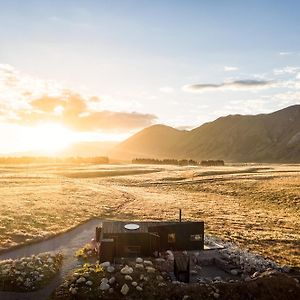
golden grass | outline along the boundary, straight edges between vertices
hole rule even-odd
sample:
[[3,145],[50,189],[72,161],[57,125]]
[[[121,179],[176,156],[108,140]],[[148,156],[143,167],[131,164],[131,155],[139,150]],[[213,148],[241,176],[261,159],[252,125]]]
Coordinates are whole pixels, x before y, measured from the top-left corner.
[[[209,168],[163,166],[164,170],[160,172],[126,176],[84,178],[84,172],[116,172],[120,169],[120,175],[126,170],[150,171],[154,166],[62,166],[56,166],[13,167],[0,166],[0,250],[49,236],[66,230],[92,217],[127,219],[177,219],[177,209],[183,208],[183,217],[190,220],[203,219],[206,223],[206,230],[210,232],[275,260],[280,263],[300,266],[300,166],[271,165],[267,166],[236,166]],[[56,174],[62,172],[75,172],[82,172],[82,178],[68,178]]]

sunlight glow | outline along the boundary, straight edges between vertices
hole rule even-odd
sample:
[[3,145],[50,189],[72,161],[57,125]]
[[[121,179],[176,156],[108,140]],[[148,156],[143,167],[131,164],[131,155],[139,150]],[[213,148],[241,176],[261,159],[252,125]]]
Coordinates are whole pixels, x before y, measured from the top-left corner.
[[74,140],[74,133],[60,124],[52,123],[42,123],[34,128],[26,128],[24,132],[24,138],[28,147],[34,150],[38,150],[46,154],[53,154],[71,144]]

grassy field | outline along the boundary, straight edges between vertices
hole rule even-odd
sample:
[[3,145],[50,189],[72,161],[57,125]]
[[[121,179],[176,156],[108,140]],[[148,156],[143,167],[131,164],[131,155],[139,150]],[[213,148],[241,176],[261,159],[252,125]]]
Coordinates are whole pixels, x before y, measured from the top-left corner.
[[300,267],[300,165],[255,165],[216,167],[186,167],[164,166],[120,165],[1,165],[0,169],[0,250],[53,235],[66,230],[92,217],[153,220],[177,219],[178,209],[183,208],[183,218],[190,220],[203,219],[206,223],[206,231],[212,233],[272,259],[282,264],[287,264]]

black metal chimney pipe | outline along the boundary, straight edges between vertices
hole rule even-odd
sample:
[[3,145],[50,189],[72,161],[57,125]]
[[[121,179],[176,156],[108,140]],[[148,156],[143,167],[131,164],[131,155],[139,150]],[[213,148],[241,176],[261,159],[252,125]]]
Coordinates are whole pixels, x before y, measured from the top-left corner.
[[179,222],[183,221],[182,220],[182,211],[183,210],[179,209]]

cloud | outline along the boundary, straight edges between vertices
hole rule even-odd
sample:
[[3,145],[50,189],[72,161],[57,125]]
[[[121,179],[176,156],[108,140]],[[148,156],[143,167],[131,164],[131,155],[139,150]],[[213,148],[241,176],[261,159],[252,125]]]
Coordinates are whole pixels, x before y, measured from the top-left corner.
[[282,56],[288,56],[294,54],[294,52],[290,52],[288,51],[286,52],[282,51],[284,52],[279,52],[279,55]]
[[230,66],[224,66],[224,71],[227,72],[236,71],[240,69],[238,67]]
[[68,89],[54,81],[47,81],[30,77],[21,73],[8,65],[0,65],[0,116],[3,121],[32,126],[45,122],[54,122],[62,124],[69,128],[79,131],[124,131],[139,129],[153,124],[156,119],[155,115],[136,112],[130,112],[102,110],[96,104],[101,103],[101,99],[95,96],[89,96],[83,95],[73,90]]
[[295,74],[299,72],[300,71],[300,67],[297,67],[288,66],[278,69],[274,69],[273,72],[275,75],[294,74]]
[[249,79],[247,80],[242,80],[230,81],[218,84],[195,84],[187,85],[183,86],[183,90],[187,92],[203,92],[207,91],[228,90],[252,90],[270,88],[276,86],[276,84],[274,81],[262,80],[255,80]]

